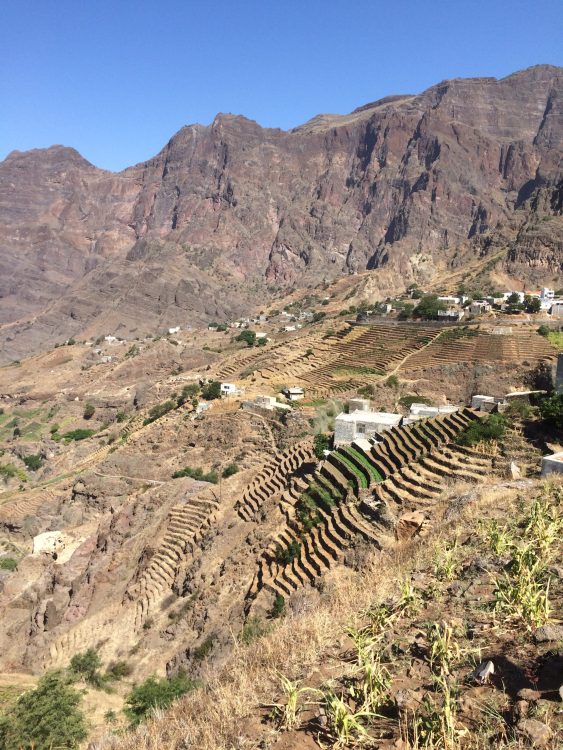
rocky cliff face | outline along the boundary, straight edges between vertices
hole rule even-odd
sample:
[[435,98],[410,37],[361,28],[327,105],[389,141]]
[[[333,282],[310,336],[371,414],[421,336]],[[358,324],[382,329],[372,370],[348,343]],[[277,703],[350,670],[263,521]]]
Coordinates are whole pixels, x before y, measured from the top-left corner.
[[562,270],[561,184],[563,69],[539,65],[497,81],[491,78],[445,81],[416,96],[389,97],[344,116],[322,115],[289,132],[264,128],[242,117],[220,114],[209,127],[189,126],[179,131],[156,157],[116,175],[96,168],[71,149],[59,147],[9,155],[0,165],[0,340],[4,359],[14,358],[70,335],[132,332],[238,314],[264,301],[272,287],[311,284],[343,274],[377,268],[380,289],[386,292],[414,280],[427,281],[475,253],[486,255],[492,248],[506,250],[503,260],[509,272],[536,283],[552,281]]

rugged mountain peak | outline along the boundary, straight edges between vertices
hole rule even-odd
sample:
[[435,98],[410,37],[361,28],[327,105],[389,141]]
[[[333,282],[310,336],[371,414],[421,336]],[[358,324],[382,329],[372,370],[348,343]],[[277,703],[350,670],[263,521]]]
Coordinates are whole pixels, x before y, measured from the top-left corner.
[[231,317],[250,310],[267,297],[266,288],[317,284],[345,274],[374,270],[373,290],[385,294],[412,281],[424,284],[481,255],[492,252],[507,272],[517,273],[521,279],[549,285],[561,272],[561,217],[556,215],[554,194],[561,179],[563,68],[539,65],[499,80],[492,78],[455,79],[439,83],[417,96],[389,96],[343,115],[319,115],[293,131],[270,130],[243,116],[220,112],[209,126],[189,125],[179,130],[156,157],[116,174],[98,170],[74,151],[60,146],[12,155],[0,164],[0,337],[5,358],[16,358],[68,336],[90,335],[119,327],[123,331],[150,331],[182,320],[187,323]]

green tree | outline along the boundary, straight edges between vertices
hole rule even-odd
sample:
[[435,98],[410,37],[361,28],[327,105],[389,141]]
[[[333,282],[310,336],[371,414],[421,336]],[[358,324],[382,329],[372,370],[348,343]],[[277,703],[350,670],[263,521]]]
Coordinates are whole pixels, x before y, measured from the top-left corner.
[[72,673],[90,683],[97,681],[96,676],[101,665],[101,660],[94,648],[90,648],[84,652],[76,654],[71,658],[70,667]]
[[167,708],[175,700],[196,687],[197,683],[189,679],[183,673],[174,677],[158,679],[153,675],[139,685],[135,686],[126,699],[125,713],[133,726],[137,725],[148,716],[153,708]]
[[541,309],[541,302],[539,297],[533,297],[527,294],[524,299],[524,305],[526,312],[533,314],[539,313]]
[[36,689],[25,692],[11,709],[9,714],[0,718],[0,750],[58,750],[77,748],[87,735],[86,726],[83,713],[80,709],[81,695],[70,683],[69,677],[59,672],[45,674],[40,680]]
[[524,379],[527,385],[528,385],[535,390],[544,390],[550,395],[554,389],[554,383],[552,369],[551,365],[545,361],[540,361],[535,368],[526,375]]
[[219,381],[211,381],[203,387],[202,392],[202,397],[206,400],[212,400],[217,399],[221,397],[221,385]]
[[563,430],[563,394],[558,394],[542,400],[539,405],[539,409],[542,419],[549,423],[559,430]]
[[244,329],[235,339],[235,341],[246,342],[249,347],[255,346],[256,341],[256,335],[255,331],[248,329]]
[[436,294],[430,294],[422,297],[413,312],[413,316],[417,318],[428,319],[438,318],[438,312],[447,310],[446,305],[444,301],[440,300]]
[[327,435],[323,433],[320,433],[314,436],[314,452],[317,458],[321,459],[324,458],[324,451],[328,449],[329,443],[329,439]]

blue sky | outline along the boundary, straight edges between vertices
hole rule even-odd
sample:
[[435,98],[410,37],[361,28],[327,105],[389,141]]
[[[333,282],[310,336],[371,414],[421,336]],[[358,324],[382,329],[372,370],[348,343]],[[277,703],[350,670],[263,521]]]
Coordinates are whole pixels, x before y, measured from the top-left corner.
[[97,166],[117,170],[153,156],[182,125],[195,122],[210,123],[218,111],[242,114],[268,127],[292,128],[321,112],[345,112],[392,93],[417,93],[445,78],[465,76],[502,76],[537,63],[563,64],[561,34],[563,12],[560,0],[472,0],[387,0],[230,0],[9,0],[2,0],[0,7],[0,160],[15,148],[20,150],[60,143],[74,147]]

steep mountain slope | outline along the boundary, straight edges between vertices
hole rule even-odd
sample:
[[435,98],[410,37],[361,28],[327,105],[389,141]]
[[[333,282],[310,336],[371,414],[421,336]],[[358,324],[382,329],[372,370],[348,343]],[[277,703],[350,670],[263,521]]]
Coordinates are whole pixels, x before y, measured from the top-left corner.
[[312,284],[347,273],[377,268],[377,286],[383,293],[415,279],[425,281],[476,254],[499,256],[509,272],[533,283],[552,281],[562,269],[561,181],[563,69],[538,65],[498,81],[492,78],[445,81],[418,96],[388,97],[345,116],[323,115],[289,132],[264,128],[240,116],[218,115],[209,127],[195,125],[182,128],[155,158],[116,174],[96,169],[71,149],[60,147],[9,155],[0,165],[0,341],[4,361],[37,350],[66,336],[120,331],[124,333],[236,314],[253,307],[280,286]]

